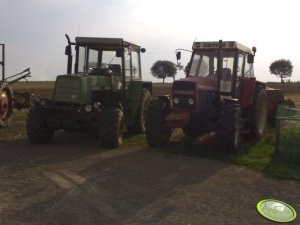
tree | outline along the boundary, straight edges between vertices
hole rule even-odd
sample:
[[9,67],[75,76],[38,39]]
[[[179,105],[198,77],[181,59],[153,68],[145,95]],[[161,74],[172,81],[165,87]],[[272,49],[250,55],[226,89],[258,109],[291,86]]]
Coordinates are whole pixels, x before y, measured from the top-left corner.
[[165,79],[165,78],[169,77],[173,77],[173,80],[175,80],[175,76],[177,72],[177,70],[176,66],[173,62],[164,60],[159,60],[155,62],[151,68],[151,72],[153,76],[158,78],[163,79],[163,84]]
[[280,77],[281,79],[281,83],[285,83],[284,82],[283,78],[291,77],[293,70],[293,66],[290,60],[282,59],[278,59],[280,60],[277,60],[272,63],[271,64],[269,68],[271,73],[271,74],[275,74],[275,75]]

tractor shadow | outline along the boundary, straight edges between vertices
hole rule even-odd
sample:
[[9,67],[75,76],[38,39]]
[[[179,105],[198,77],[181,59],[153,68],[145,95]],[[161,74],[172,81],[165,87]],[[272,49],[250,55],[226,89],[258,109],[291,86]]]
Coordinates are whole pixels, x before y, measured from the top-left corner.
[[300,164],[298,163],[287,161],[278,156],[275,151],[275,132],[274,128],[267,128],[264,136],[260,139],[242,139],[239,144],[239,149],[235,152],[227,152],[219,146],[216,137],[208,138],[201,141],[192,141],[184,137],[179,140],[170,142],[166,147],[160,150],[173,154],[183,155],[191,157],[197,157],[207,159],[215,160],[235,165],[246,166],[246,167],[256,171],[262,172],[269,176],[281,179],[290,179],[300,181]]
[[0,162],[9,164],[18,161],[23,164],[30,164],[34,162],[35,164],[44,165],[55,163],[61,163],[68,162],[74,160],[80,159],[101,153],[112,150],[113,149],[108,148],[104,148],[100,145],[99,141],[96,136],[88,133],[78,132],[73,132],[57,131],[54,136],[53,140],[49,143],[43,144],[34,144],[30,143],[26,137],[21,137],[17,139],[7,140],[0,140]]

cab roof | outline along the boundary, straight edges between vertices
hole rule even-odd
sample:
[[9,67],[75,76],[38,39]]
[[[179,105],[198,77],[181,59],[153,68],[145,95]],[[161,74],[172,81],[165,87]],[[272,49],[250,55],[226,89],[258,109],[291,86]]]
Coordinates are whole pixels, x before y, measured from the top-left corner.
[[121,38],[112,38],[94,37],[77,37],[75,38],[76,44],[83,45],[90,45],[107,46],[111,46],[115,47],[122,46],[126,47],[133,46],[140,48],[141,47],[137,45],[126,41]]
[[[238,49],[242,51],[247,53],[252,54],[252,53],[251,49],[235,41],[223,41],[222,44],[223,49]],[[194,42],[193,45],[193,50],[208,49],[218,49],[219,47],[219,42]]]

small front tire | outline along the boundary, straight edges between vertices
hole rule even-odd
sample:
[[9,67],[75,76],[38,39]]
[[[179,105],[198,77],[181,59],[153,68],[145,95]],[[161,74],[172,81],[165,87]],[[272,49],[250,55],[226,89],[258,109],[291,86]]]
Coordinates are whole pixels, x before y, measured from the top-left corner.
[[228,101],[221,103],[220,110],[220,115],[217,126],[217,134],[219,141],[219,148],[220,148],[225,151],[229,152],[233,152],[237,150],[238,149],[238,145],[240,133],[240,107],[238,103],[229,101]]
[[47,115],[44,108],[42,106],[36,105],[30,109],[30,110],[27,117],[26,126],[27,135],[30,142],[36,144],[40,144],[49,143],[52,139],[54,134],[54,130],[50,128],[47,127],[46,124]]
[[166,124],[166,117],[169,112],[168,106],[167,103],[159,100],[155,100],[150,103],[149,109],[147,114],[146,125],[146,139],[148,143],[151,147],[161,147],[165,146],[168,142],[171,135],[171,128],[167,127]]
[[124,130],[124,116],[122,111],[118,108],[109,108],[104,111],[103,114],[99,128],[99,131],[98,131],[101,144],[103,147],[114,148],[118,147],[122,144],[123,140]]

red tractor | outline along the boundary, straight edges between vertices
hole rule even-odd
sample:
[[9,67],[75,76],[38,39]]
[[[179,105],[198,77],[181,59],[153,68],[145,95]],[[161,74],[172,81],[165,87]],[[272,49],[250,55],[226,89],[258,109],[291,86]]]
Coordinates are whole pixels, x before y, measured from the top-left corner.
[[[194,137],[211,132],[215,132],[223,149],[227,151],[233,151],[237,149],[241,132],[244,132],[253,137],[261,137],[264,131],[267,122],[268,110],[268,101],[264,83],[257,81],[254,75],[253,65],[256,48],[251,49],[234,41],[224,41],[220,40],[219,42],[194,42],[192,55],[186,71],[186,78],[175,81],[172,88],[172,97],[168,96],[159,96],[157,100],[153,100],[149,107],[146,122],[146,138],[149,145],[155,147],[160,147],[166,145],[174,128],[182,128],[185,135]],[[176,55],[178,60],[182,57],[179,50]]]
[[13,92],[13,91],[10,85],[19,81],[20,80],[25,79],[31,75],[30,68],[25,70],[20,73],[7,77],[5,77],[5,45],[0,43],[0,76],[1,74],[0,83],[0,129],[7,127],[13,113],[13,108],[21,109],[30,107],[30,98],[32,95],[32,93],[26,92],[22,93],[18,92]]

